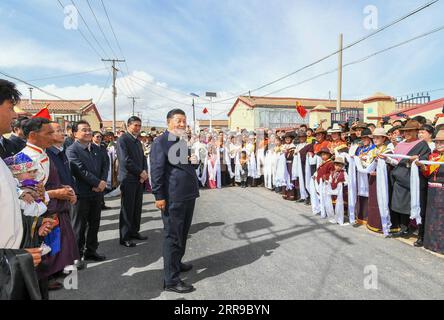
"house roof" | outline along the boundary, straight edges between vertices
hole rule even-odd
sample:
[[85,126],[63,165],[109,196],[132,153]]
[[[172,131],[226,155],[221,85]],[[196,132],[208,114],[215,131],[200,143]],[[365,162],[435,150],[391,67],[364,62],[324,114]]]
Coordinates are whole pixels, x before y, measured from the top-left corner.
[[400,109],[385,115],[386,116],[390,117],[392,119],[400,119],[396,115],[400,113],[406,114],[407,115],[411,117],[422,113],[437,109],[440,110],[436,113],[441,113],[441,111],[444,106],[444,98],[439,99],[435,100],[429,102],[429,103],[418,105],[412,107]]
[[[105,120],[101,123],[103,123],[103,128],[112,128],[113,124],[113,121],[111,120]],[[125,121],[116,121],[116,128],[126,128],[126,124]]]
[[[230,116],[240,101],[244,103],[250,108],[261,107],[295,107],[298,101],[304,108],[308,109],[312,109],[319,105],[322,105],[330,109],[334,109],[336,106],[336,100],[321,99],[303,98],[275,97],[240,96],[236,101],[227,115]],[[358,100],[342,100],[341,105],[342,108],[363,108],[363,103]]]
[[100,122],[102,122],[102,119],[98,111],[96,106],[91,99],[87,100],[42,100],[36,99],[32,101],[32,105],[30,105],[28,100],[21,100],[17,107],[25,112],[32,114],[34,114],[41,110],[46,105],[50,113],[54,113],[56,114],[60,113],[75,114],[83,114],[91,111],[95,112]]
[[[228,120],[212,120],[212,125],[215,126],[228,126],[229,123]],[[199,126],[209,126],[210,124],[210,120],[197,120],[199,124]]]

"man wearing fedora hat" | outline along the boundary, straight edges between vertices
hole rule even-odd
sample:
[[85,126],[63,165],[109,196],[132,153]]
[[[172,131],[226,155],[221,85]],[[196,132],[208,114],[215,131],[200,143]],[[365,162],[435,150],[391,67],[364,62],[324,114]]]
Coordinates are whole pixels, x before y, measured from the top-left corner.
[[[392,153],[397,154],[411,156],[411,160],[405,159],[398,160],[386,157],[382,155],[393,168],[390,174],[393,190],[391,198],[391,221],[393,227],[400,226],[400,231],[391,235],[393,237],[409,237],[412,232],[410,228],[410,217],[411,203],[407,200],[411,198],[410,191],[410,172],[411,162],[416,159],[423,160],[427,160],[431,152],[430,148],[425,141],[418,139],[418,133],[422,125],[417,120],[408,120],[403,128],[398,129],[403,132],[405,140],[397,145]],[[420,174],[420,198],[421,216],[424,220],[426,211],[426,202],[427,180]],[[424,234],[424,224],[419,225],[419,239],[422,239]]]

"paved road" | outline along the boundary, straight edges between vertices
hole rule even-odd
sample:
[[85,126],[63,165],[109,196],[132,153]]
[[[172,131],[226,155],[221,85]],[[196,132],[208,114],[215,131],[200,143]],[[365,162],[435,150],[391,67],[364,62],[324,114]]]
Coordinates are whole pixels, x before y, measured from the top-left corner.
[[[279,195],[262,188],[228,188],[220,190],[203,190],[198,201],[185,260],[195,266],[191,272],[184,274],[184,279],[194,284],[197,290],[187,296],[162,291],[162,260],[161,256],[162,224],[160,213],[154,206],[154,198],[150,195],[145,195],[142,222],[142,234],[149,237],[148,241],[142,242],[135,248],[124,248],[118,244],[119,199],[107,203],[114,209],[103,213],[100,235],[100,251],[110,259],[100,264],[89,264],[88,269],[78,272],[78,289],[57,291],[51,294],[51,299],[291,299],[444,299],[444,259],[422,249],[367,231],[364,227],[338,226],[312,215],[308,207],[281,199]],[[375,267],[377,271],[377,282],[365,281],[369,285],[377,283],[377,289],[365,289],[364,282],[368,272],[373,272]]]

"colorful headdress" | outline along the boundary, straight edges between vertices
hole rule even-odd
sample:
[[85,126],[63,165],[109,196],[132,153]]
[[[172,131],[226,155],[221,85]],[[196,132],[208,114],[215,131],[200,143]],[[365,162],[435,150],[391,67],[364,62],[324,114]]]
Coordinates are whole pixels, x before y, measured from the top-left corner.
[[5,163],[14,175],[28,172],[34,170],[38,170],[38,163],[32,160],[29,156],[22,152],[19,153],[11,157],[6,158],[4,161]]

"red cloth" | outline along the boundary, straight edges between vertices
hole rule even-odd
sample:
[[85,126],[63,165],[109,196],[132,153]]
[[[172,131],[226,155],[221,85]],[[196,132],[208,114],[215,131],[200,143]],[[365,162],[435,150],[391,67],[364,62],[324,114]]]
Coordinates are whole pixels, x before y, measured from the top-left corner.
[[44,108],[40,110],[37,114],[32,117],[35,118],[43,118],[47,119],[51,121],[52,119],[51,117],[48,109],[46,105]]
[[333,191],[334,190],[337,188],[337,187],[339,183],[344,183],[345,181],[345,170],[341,170],[340,172],[336,172],[336,171],[331,172],[330,176],[332,179],[331,186]]
[[206,107],[203,109],[203,113],[206,114],[208,113],[208,109]]
[[296,102],[296,109],[299,114],[302,118],[305,118],[308,112],[300,103],[301,102]]
[[328,148],[329,150],[330,142],[326,140],[325,140],[321,143],[316,143],[314,146],[314,153],[316,154],[323,148]]
[[333,173],[335,166],[334,168],[334,163],[330,160],[327,161],[322,164],[321,164],[317,171],[317,175],[316,179],[319,184],[321,181],[321,179],[325,181],[328,180],[328,179],[330,175],[332,171]]

